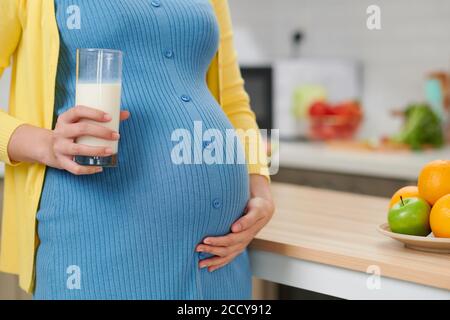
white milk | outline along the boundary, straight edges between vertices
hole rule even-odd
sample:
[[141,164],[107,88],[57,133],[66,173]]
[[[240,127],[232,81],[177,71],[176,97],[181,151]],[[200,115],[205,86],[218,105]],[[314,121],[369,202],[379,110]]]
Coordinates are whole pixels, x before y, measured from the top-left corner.
[[[77,83],[76,90],[76,105],[80,105],[98,109],[108,113],[113,119],[109,122],[103,122],[101,123],[90,120],[82,120],[79,122],[88,122],[107,127],[117,132],[119,131],[121,94],[121,83],[105,83],[101,84],[91,83]],[[88,136],[84,136],[77,139],[77,143],[92,146],[103,146],[112,148],[114,154],[117,154],[118,150],[118,141],[105,140]]]

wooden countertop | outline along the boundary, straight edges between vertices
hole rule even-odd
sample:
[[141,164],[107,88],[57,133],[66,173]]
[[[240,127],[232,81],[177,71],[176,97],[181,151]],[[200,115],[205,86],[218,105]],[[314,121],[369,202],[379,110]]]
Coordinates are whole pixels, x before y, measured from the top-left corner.
[[306,260],[363,272],[371,265],[379,266],[383,276],[450,290],[450,255],[421,252],[405,248],[402,244],[384,236],[378,233],[377,226],[386,221],[388,200],[387,199],[277,183],[273,183],[272,188],[277,208],[276,212],[272,220],[258,235],[252,244],[252,248]]

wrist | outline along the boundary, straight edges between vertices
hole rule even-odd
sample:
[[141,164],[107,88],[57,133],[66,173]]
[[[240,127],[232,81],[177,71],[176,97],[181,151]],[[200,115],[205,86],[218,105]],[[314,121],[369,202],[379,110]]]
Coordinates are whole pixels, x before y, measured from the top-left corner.
[[266,177],[261,175],[251,174],[250,177],[250,195],[253,199],[253,197],[258,197],[263,198],[267,200],[272,201],[272,196],[270,188],[270,185],[267,178]]
[[35,133],[38,137],[37,141],[37,145],[32,155],[33,161],[39,163],[44,164],[48,164],[52,162],[53,156],[54,156],[52,148],[53,142],[53,131],[45,129],[35,127]]
[[250,194],[251,198],[258,198],[263,200],[265,204],[264,207],[271,212],[273,212],[275,208],[275,204],[273,200],[272,194],[270,189],[270,185],[266,177],[259,175],[255,175],[251,174],[250,177]]
[[49,152],[51,149],[52,131],[36,127],[28,124],[25,124],[18,127],[15,131],[10,140],[8,150],[9,155],[12,161],[18,162],[39,163],[45,164],[49,156]]

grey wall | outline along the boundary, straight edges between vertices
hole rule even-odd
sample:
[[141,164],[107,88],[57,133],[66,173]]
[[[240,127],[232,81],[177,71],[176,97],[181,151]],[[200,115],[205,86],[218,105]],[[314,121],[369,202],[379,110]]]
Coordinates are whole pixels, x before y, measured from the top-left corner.
[[[11,69],[9,68],[8,68],[0,79],[0,109],[7,109],[9,93],[9,86],[11,73]],[[0,179],[3,175],[4,167],[3,163],[0,162]]]
[[9,67],[4,73],[0,80],[0,108],[2,109],[6,109],[8,101],[9,93],[10,71],[11,71]]

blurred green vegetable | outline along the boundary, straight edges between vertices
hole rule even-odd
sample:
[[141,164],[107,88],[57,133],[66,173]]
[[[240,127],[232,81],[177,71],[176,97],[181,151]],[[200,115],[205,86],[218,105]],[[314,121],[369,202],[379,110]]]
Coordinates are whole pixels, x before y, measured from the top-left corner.
[[296,119],[302,119],[307,117],[308,111],[310,107],[314,102],[327,100],[327,93],[325,88],[319,85],[302,85],[295,88],[292,99],[292,106],[291,110],[293,115]]
[[420,150],[426,145],[432,146],[438,148],[444,146],[444,138],[441,120],[427,104],[415,104],[408,106],[405,112],[405,124],[401,132],[392,138],[396,142],[403,143],[409,145],[414,150]]

